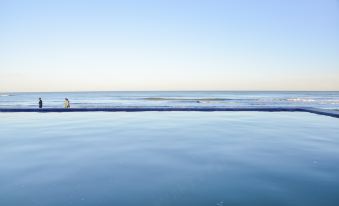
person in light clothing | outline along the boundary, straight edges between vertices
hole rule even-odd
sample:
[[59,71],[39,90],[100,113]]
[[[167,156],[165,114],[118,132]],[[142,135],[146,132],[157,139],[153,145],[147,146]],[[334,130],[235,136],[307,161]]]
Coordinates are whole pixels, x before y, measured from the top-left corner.
[[70,103],[68,99],[69,98],[65,98],[64,104],[64,108],[70,108]]

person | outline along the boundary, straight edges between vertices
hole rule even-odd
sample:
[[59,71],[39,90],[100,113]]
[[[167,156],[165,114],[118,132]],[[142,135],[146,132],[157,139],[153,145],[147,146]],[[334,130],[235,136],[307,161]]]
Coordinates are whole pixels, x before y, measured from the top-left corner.
[[68,99],[69,98],[65,98],[64,104],[64,108],[70,108],[70,103]]
[[41,98],[39,98],[39,102],[38,105],[39,103],[39,108],[42,108],[43,107],[43,103]]

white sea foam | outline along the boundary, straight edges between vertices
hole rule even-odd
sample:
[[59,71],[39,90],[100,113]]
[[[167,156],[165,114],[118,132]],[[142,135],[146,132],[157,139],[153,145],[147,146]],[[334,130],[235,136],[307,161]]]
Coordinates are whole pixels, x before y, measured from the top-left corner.
[[291,99],[287,99],[287,101],[298,102],[314,102],[317,100],[312,99],[298,98],[289,98]]

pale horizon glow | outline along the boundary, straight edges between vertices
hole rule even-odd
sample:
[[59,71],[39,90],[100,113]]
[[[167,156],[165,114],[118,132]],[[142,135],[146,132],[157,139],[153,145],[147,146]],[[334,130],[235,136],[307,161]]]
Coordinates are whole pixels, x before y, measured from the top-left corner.
[[16,0],[0,0],[0,92],[100,91],[173,91],[212,90],[216,91],[239,90],[251,91],[255,90],[268,91],[276,90],[301,91],[339,91],[339,6],[337,0],[288,0],[284,1],[260,0],[256,1],[248,0],[235,1],[229,0],[214,0],[208,1],[178,0],[168,1],[134,0],[119,1],[97,0],[52,1],[34,0],[30,1]]

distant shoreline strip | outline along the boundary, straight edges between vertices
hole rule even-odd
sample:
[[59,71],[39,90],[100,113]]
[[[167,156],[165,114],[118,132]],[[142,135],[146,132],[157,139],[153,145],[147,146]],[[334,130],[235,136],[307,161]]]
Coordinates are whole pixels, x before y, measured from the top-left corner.
[[328,116],[332,117],[339,118],[339,111],[323,109],[312,108],[298,107],[283,107],[279,108],[263,107],[249,107],[237,108],[209,107],[211,108],[203,107],[145,107],[114,107],[110,108],[72,108],[68,109],[60,108],[45,108],[41,109],[33,108],[0,108],[0,112],[9,112],[13,113],[20,112],[40,112],[44,113],[57,112],[138,112],[157,111],[161,112],[170,111],[188,111],[207,112],[230,111],[247,111],[270,112],[307,112],[315,114]]

